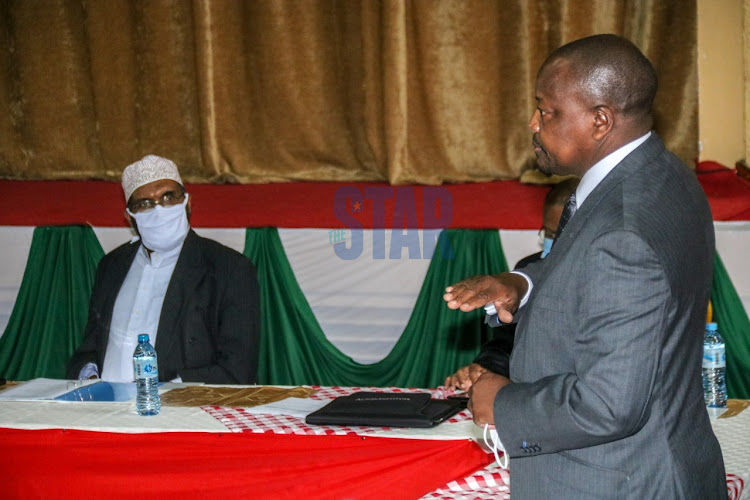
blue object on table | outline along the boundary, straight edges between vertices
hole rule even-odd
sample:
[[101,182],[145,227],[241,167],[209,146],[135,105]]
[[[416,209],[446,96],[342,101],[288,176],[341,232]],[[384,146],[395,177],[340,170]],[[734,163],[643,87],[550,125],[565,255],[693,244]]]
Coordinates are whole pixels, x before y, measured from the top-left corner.
[[124,383],[106,382],[102,381],[78,388],[55,398],[55,400],[68,401],[112,402],[126,402],[134,399],[136,395],[136,383]]

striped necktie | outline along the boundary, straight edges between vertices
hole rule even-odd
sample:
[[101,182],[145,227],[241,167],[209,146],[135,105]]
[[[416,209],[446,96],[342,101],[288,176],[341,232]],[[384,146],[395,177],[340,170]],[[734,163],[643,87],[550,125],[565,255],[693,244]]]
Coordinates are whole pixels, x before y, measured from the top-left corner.
[[576,201],[575,190],[570,196],[567,201],[562,212],[558,226],[553,243],[554,244],[560,236],[564,228],[575,213],[577,208]]

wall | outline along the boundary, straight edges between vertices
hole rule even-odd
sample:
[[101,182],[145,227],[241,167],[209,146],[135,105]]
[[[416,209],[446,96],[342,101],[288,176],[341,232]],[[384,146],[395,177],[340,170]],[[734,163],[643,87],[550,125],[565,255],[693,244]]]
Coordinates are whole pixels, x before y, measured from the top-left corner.
[[699,120],[700,160],[712,160],[733,168],[738,160],[745,158],[745,101],[744,78],[743,19],[746,12],[750,12],[750,0],[697,0],[698,18],[698,67],[699,89]]

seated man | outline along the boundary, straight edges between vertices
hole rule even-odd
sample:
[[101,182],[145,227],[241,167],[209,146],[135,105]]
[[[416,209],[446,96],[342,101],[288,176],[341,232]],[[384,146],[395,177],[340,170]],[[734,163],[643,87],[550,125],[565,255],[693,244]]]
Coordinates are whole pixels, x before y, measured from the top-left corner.
[[[447,389],[468,390],[475,381],[487,371],[509,377],[509,360],[514,341],[516,324],[504,324],[499,321],[493,306],[488,306],[488,313],[484,322],[498,329],[493,338],[483,345],[478,355],[471,364],[461,367],[452,375],[447,377],[444,384]],[[543,250],[525,257],[518,262],[514,269],[518,270],[533,262],[543,259],[550,252],[563,208],[567,200],[575,190],[578,184],[578,178],[569,178],[555,185],[550,189],[545,197],[543,209]]]
[[150,155],[124,169],[122,181],[127,207],[125,214],[138,237],[105,255],[99,263],[90,301],[88,321],[82,342],[68,364],[67,377],[71,379],[100,377],[105,381],[130,382],[134,380],[132,357],[139,333],[147,333],[157,352],[160,381],[198,381],[208,383],[252,384],[256,381],[260,327],[259,320],[259,295],[255,266],[245,256],[212,240],[198,236],[190,227],[191,199],[184,187],[176,165],[168,159]]

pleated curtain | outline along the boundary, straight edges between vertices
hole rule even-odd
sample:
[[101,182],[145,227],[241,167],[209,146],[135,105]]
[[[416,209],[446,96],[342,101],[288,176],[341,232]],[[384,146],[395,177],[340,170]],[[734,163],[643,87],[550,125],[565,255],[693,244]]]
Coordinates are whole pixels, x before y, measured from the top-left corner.
[[527,123],[534,109],[535,73],[549,52],[568,41],[597,33],[616,33],[631,39],[654,63],[661,87],[655,103],[655,129],[670,149],[691,166],[698,155],[697,9],[695,0],[193,0],[19,0],[0,2],[0,147],[0,177],[12,179],[117,179],[124,166],[151,152],[176,161],[186,182],[262,183],[295,180],[330,181],[386,181],[393,185],[468,182],[518,178],[532,169],[535,160]]
[[88,313],[88,301],[93,284],[96,267],[104,252],[91,226],[48,226],[35,228],[26,267],[17,298],[6,329],[0,340],[0,376],[10,380],[26,380],[37,377],[64,378],[66,363],[82,340]]
[[483,323],[483,311],[478,310],[468,314],[447,309],[441,297],[445,287],[469,275],[498,273],[507,270],[497,230],[447,230],[442,232],[411,317],[402,334],[390,353],[380,362],[361,365],[342,353],[326,339],[294,277],[275,228],[248,229],[245,253],[256,264],[261,285],[262,334],[259,379],[260,383],[360,386],[434,387],[441,384],[447,375],[474,359],[482,343],[491,333]]
[[726,371],[727,391],[730,398],[750,399],[750,320],[722,262],[717,252],[714,262],[714,273],[711,294],[711,299],[713,310],[713,321],[717,322],[720,332],[726,344]]

